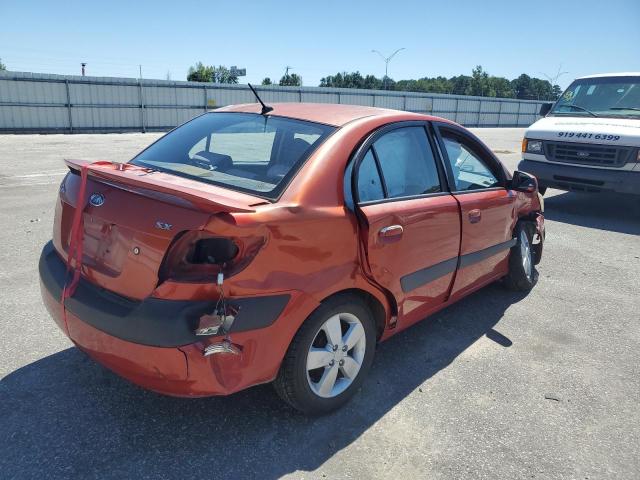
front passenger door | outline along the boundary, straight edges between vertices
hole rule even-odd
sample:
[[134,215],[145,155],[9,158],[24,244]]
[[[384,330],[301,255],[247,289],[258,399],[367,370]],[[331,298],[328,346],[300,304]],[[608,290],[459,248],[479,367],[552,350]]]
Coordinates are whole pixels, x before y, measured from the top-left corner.
[[462,236],[460,252],[460,263],[451,294],[452,299],[462,296],[507,273],[509,249],[513,246],[512,231],[515,224],[515,194],[507,188],[506,173],[501,165],[479,140],[458,127],[439,125],[440,143],[449,177],[450,188],[460,205],[461,213]]

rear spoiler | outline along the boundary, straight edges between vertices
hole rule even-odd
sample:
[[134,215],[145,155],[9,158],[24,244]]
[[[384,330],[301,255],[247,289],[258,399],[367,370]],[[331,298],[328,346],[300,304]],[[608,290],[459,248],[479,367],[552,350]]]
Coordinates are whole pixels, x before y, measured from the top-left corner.
[[[167,202],[167,196],[172,197],[179,203],[187,202],[200,209],[208,212],[212,210],[230,212],[255,212],[251,204],[264,203],[259,198],[181,177],[126,163],[119,163],[103,161],[95,162],[80,160],[65,159],[66,165],[73,171],[80,173],[82,169],[86,167],[88,176],[111,184],[115,187],[125,189],[142,195],[158,197]],[[150,191],[161,195],[149,195]]]

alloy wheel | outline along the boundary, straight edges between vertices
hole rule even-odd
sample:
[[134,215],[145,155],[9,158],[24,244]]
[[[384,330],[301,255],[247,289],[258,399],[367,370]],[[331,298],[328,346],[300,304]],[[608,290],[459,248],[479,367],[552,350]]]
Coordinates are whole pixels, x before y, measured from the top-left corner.
[[316,334],[307,355],[306,367],[308,383],[312,391],[317,395],[324,398],[333,398],[345,391],[353,382],[361,369],[364,360],[366,348],[366,333],[361,321],[352,313],[337,313],[324,322]]
[[520,233],[520,249],[522,264],[526,277],[530,281],[532,277],[532,254],[529,240],[527,234],[523,228]]

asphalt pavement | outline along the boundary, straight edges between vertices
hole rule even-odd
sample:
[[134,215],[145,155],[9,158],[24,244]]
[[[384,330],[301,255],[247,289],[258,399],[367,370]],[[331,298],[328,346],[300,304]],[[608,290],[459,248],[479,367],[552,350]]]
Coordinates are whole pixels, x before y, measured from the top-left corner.
[[[512,293],[495,283],[379,346],[372,371],[358,395],[342,410],[321,418],[306,418],[280,402],[270,385],[262,385],[228,397],[191,400],[170,398],[147,392],[119,378],[80,353],[58,329],[41,304],[36,268],[41,248],[51,237],[54,199],[65,169],[62,158],[125,160],[159,136],[155,134],[110,134],[106,135],[40,135],[0,136],[0,332],[0,478],[271,478],[588,479],[636,479],[640,477],[640,199],[615,195],[585,195],[549,190],[546,199],[547,237],[538,285],[527,295]],[[522,129],[474,129],[512,170],[518,161]]]

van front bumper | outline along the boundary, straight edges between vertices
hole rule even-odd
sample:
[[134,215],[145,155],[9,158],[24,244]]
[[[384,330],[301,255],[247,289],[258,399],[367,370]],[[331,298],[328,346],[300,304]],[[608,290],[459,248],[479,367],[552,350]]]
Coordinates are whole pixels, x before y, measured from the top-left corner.
[[61,330],[82,350],[95,360],[121,376],[144,388],[168,395],[191,397],[229,394],[255,384],[268,382],[275,377],[293,332],[288,327],[302,300],[297,292],[267,296],[236,298],[230,299],[239,311],[231,328],[230,338],[239,353],[220,353],[204,356],[206,347],[224,341],[222,336],[199,337],[194,334],[199,316],[213,310],[215,302],[163,300],[151,297],[141,301],[133,301],[104,290],[85,279],[81,279],[74,296],[65,301],[66,313],[62,309],[61,297],[66,275],[66,266],[50,241],[43,249],[39,264],[41,293],[45,306]]
[[524,159],[519,164],[517,169],[535,175],[540,186],[574,191],[588,192],[611,191],[621,193],[640,195],[640,171],[618,170],[581,167]]

